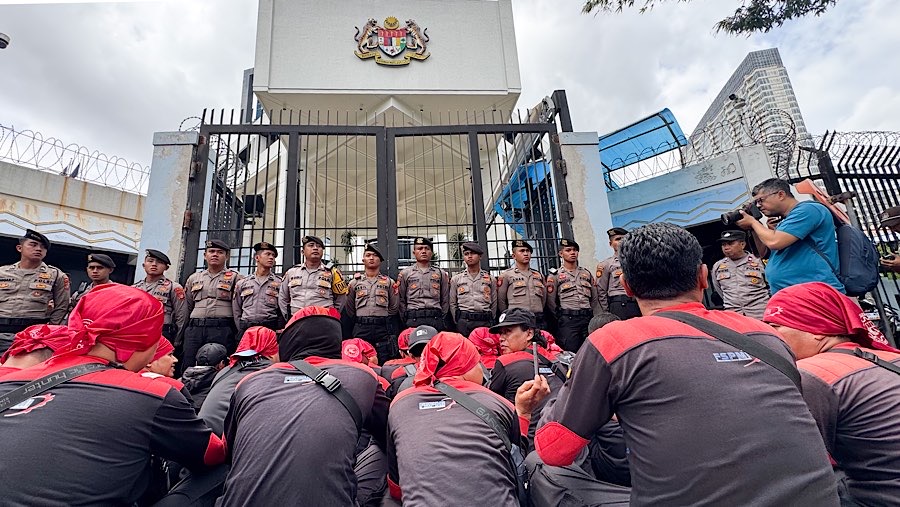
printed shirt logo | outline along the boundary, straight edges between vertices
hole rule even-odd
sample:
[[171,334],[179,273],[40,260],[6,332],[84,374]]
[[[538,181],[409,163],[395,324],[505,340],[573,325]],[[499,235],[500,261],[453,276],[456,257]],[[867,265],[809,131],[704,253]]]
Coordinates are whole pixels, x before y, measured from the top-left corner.
[[27,414],[36,409],[43,407],[55,398],[55,394],[47,393],[38,396],[32,397],[20,403],[9,408],[10,411],[17,411],[11,413],[5,414],[4,417],[10,417]]
[[735,352],[730,352],[714,353],[713,355],[717,363],[718,362],[734,362],[754,360],[752,359],[754,358],[747,353],[743,351],[739,351]]
[[412,18],[406,21],[405,26],[401,27],[400,22],[395,16],[389,16],[384,21],[384,26],[379,26],[374,18],[368,20],[362,28],[356,27],[356,34],[353,39],[357,42],[356,56],[363,60],[373,58],[377,64],[389,66],[400,66],[407,65],[413,60],[426,60],[431,54],[425,49],[429,39],[426,29],[422,29]]

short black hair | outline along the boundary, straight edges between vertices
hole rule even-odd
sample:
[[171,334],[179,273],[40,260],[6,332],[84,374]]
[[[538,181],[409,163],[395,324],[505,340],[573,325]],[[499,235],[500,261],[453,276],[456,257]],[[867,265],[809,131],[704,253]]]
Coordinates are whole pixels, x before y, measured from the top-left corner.
[[650,300],[670,299],[693,290],[697,288],[697,280],[702,260],[702,249],[697,239],[685,229],[668,223],[652,223],[631,231],[623,240],[620,246],[619,255],[622,270],[628,284],[636,298]]
[[773,192],[783,191],[788,196],[793,197],[793,195],[789,183],[785,180],[777,178],[770,178],[754,186],[751,192],[751,195],[756,195],[764,191]]
[[610,312],[601,310],[593,316],[588,325],[588,333],[591,333],[611,322],[621,320],[618,316]]

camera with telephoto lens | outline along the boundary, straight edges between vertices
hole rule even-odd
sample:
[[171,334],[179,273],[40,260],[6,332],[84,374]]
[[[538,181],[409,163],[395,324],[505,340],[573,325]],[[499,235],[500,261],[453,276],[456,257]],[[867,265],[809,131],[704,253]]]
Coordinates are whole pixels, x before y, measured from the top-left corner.
[[762,214],[754,201],[747,201],[741,208],[721,214],[720,218],[722,223],[727,226],[733,225],[742,218],[741,211],[742,211],[758,219],[762,218]]

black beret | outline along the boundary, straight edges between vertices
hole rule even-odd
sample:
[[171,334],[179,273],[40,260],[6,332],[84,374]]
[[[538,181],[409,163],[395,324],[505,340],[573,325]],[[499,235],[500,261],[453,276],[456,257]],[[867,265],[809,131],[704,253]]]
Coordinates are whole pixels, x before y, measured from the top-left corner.
[[626,229],[619,227],[613,227],[607,231],[607,233],[610,239],[618,235],[625,235],[629,233]]
[[372,252],[376,254],[382,262],[383,260],[384,262],[384,258],[381,252],[376,248],[376,244],[374,243],[369,243],[365,245],[364,252]]
[[742,241],[746,241],[746,235],[744,231],[738,230],[727,230],[722,232],[720,236],[717,240],[719,242]]
[[475,254],[482,255],[484,254],[484,249],[476,242],[464,242],[461,246],[462,252],[470,251]]
[[560,249],[562,249],[568,247],[574,247],[576,251],[580,251],[580,247],[577,242],[574,241],[569,239],[561,239],[560,244]]
[[42,244],[45,248],[45,249],[49,250],[51,244],[48,238],[42,234],[30,229],[26,229],[23,239],[30,239],[38,242]]
[[218,239],[211,239],[206,242],[206,247],[207,249],[211,248],[215,248],[224,250],[227,252],[229,252],[231,248],[227,243],[222,240]]
[[152,249],[146,249],[146,256],[152,258],[156,259],[164,263],[168,266],[170,266],[171,262],[167,255],[160,251]]
[[259,252],[263,250],[267,250],[273,252],[277,258],[278,253],[277,249],[271,243],[265,242],[259,242],[253,246],[254,252]]
[[110,269],[114,269],[116,266],[112,258],[107,255],[103,254],[89,254],[87,257],[88,264],[92,263],[97,263],[102,265]]
[[307,235],[302,238],[301,242],[301,246],[304,246],[308,243],[312,242],[317,244],[324,249],[324,244],[323,240],[318,237],[311,235]]
[[433,244],[431,240],[427,238],[421,237],[417,237],[414,241],[414,245],[427,245],[428,247],[433,249]]
[[518,248],[525,248],[530,251],[528,252],[533,252],[533,249],[531,245],[527,242],[523,240],[516,240],[512,241],[512,247],[513,249]]

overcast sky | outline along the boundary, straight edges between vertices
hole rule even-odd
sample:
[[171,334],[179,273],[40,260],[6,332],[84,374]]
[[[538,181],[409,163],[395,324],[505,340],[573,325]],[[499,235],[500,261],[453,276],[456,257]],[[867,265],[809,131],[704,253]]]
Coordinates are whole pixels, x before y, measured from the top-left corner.
[[[578,0],[513,0],[523,89],[520,107],[530,107],[554,89],[566,88],[576,130],[608,132],[668,106],[688,134],[748,51],[777,46],[791,78],[808,130],[815,135],[828,130],[900,130],[900,71],[895,50],[900,46],[900,11],[893,0],[842,0],[824,16],[793,21],[771,33],[747,38],[714,33],[714,24],[740,3],[732,0],[695,0],[689,4],[667,2],[642,15],[634,10],[619,14],[582,15]],[[0,0],[0,30],[12,38],[10,46],[0,52],[0,125],[31,130],[149,165],[153,131],[177,130],[183,118],[199,114],[204,107],[239,107],[242,71],[253,65],[257,0],[195,0],[85,4],[11,5],[10,0]]]

